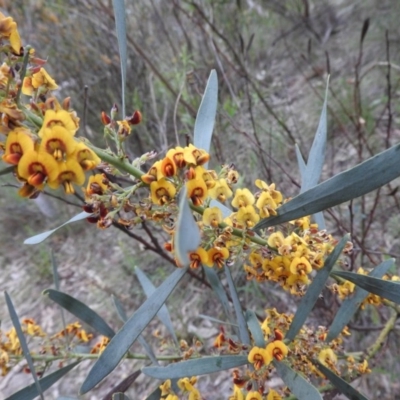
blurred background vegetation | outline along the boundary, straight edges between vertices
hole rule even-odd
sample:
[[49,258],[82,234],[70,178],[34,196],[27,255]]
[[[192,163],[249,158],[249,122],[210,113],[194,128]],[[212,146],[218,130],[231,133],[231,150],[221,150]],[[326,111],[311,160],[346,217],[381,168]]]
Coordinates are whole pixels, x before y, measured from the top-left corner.
[[[152,149],[162,153],[179,143],[183,146],[191,137],[195,117],[210,70],[217,69],[219,79],[219,106],[213,141],[212,167],[234,163],[241,174],[242,183],[253,188],[256,177],[274,183],[288,197],[298,194],[300,181],[295,152],[296,142],[306,158],[317,127],[327,79],[330,74],[327,157],[322,179],[328,178],[399,142],[400,76],[400,2],[396,0],[170,0],[125,1],[127,9],[128,49],[127,94],[127,114],[139,108],[145,118],[128,139],[128,148],[132,158]],[[109,297],[115,293],[131,313],[145,298],[133,273],[134,264],[140,266],[159,284],[174,268],[114,227],[102,232],[84,222],[69,226],[38,247],[21,246],[24,238],[55,226],[77,213],[77,208],[46,196],[40,202],[18,199],[10,179],[1,177],[0,215],[2,252],[0,286],[8,290],[21,316],[33,316],[49,330],[61,328],[59,311],[39,295],[42,290],[53,285],[49,249],[56,251],[61,277],[61,289],[85,301],[117,328],[119,324]],[[60,86],[58,98],[71,97],[73,106],[81,118],[80,134],[99,146],[104,145],[100,113],[120,103],[120,68],[111,0],[0,0],[0,10],[17,21],[24,44],[31,44],[39,57],[48,59],[47,68]],[[328,230],[339,238],[350,231],[355,247],[348,269],[374,266],[388,256],[398,257],[400,251],[399,182],[395,181],[374,193],[325,213]],[[209,289],[188,277],[185,286],[177,290],[169,302],[179,336],[189,341],[196,335],[206,343],[219,327],[196,317],[201,313],[222,317],[216,298],[204,295]],[[400,394],[398,330],[385,345],[370,376],[359,382],[360,390],[376,398],[391,399]],[[235,272],[244,306],[260,311],[268,307],[295,310],[296,299],[288,299],[272,286],[246,282],[242,271]],[[387,316],[385,309],[371,310],[357,316],[350,345],[355,351],[372,342]],[[319,302],[314,317],[319,324],[330,322],[338,306],[328,295]],[[7,394],[30,382],[31,377],[18,371],[0,381],[0,390]],[[231,383],[204,377],[205,393],[215,400],[216,387],[223,399]],[[102,384],[94,398],[99,398],[118,382],[117,372]],[[80,385],[67,380],[55,390],[72,396]],[[131,393],[143,393],[147,383],[141,376],[134,385]],[[121,377],[133,370],[133,366],[121,366]],[[2,320],[6,320],[5,307],[1,308]],[[83,375],[87,365],[76,370]],[[78,199],[68,199],[71,203],[80,204]]]

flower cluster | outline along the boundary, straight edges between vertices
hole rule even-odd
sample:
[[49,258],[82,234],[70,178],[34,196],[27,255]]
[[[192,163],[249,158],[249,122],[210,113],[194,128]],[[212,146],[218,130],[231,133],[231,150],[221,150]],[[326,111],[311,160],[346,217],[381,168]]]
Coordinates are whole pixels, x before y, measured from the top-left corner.
[[[32,318],[25,318],[20,322],[22,330],[26,340],[29,341],[29,345],[33,359],[39,361],[49,361],[45,358],[49,355],[53,360],[61,362],[68,359],[68,355],[72,353],[75,347],[82,344],[86,345],[93,339],[93,334],[87,333],[78,321],[67,325],[64,329],[52,335],[46,333]],[[2,375],[6,375],[11,368],[19,362],[23,358],[21,345],[15,327],[5,332],[0,329],[0,367]],[[101,352],[107,343],[101,338],[99,342],[89,349],[93,354]],[[40,371],[46,367],[38,365],[37,371],[40,375]]]
[[[188,400],[201,400],[202,398],[198,389],[193,386],[197,383],[197,378],[193,377],[189,378],[186,377],[178,380],[177,385],[180,390],[180,394],[186,397],[187,395]],[[171,384],[171,380],[168,379],[160,386],[161,396],[160,400],[178,400],[180,399],[173,389]]]
[[[0,103],[1,122],[0,131],[6,138],[5,142],[0,145],[3,150],[2,160],[15,167],[15,173],[18,180],[24,184],[19,190],[19,194],[24,197],[35,197],[47,186],[52,189],[62,186],[67,194],[74,193],[74,184],[81,186],[85,180],[85,172],[95,168],[101,161],[90,148],[74,137],[79,127],[79,119],[70,107],[70,101],[67,97],[61,104],[53,97],[46,98],[49,92],[57,89],[57,85],[43,67],[45,61],[34,57],[34,50],[28,50],[24,56],[30,61],[27,76],[19,76],[21,69],[18,63],[23,60],[20,54],[21,44],[16,25],[10,17],[6,18],[1,14],[0,19],[2,19],[0,37],[9,39],[14,52],[0,68],[0,84],[4,94]],[[21,106],[19,97],[21,93],[31,97],[30,105]]]

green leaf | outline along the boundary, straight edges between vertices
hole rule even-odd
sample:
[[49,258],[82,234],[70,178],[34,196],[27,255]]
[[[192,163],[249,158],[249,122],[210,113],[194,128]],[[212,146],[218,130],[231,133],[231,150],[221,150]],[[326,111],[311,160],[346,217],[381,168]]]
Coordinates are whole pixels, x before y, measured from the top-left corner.
[[331,274],[348,280],[353,283],[369,292],[377,295],[399,304],[400,304],[400,283],[396,282],[388,281],[380,279],[365,275],[349,272],[339,272],[336,271]]
[[[51,387],[51,386],[57,382],[65,375],[77,365],[82,361],[78,360],[64,367],[59,369],[52,373],[44,377],[39,380],[40,386],[43,391],[45,391]],[[35,384],[31,384],[8,397],[4,400],[32,400],[36,398],[39,393]]]
[[301,400],[305,399],[310,400],[322,400],[322,397],[318,390],[302,376],[289,367],[286,363],[273,360],[273,364],[277,370],[278,374],[296,397]]
[[324,162],[325,162],[325,155],[327,136],[327,103],[329,80],[328,78],[326,89],[324,102],[318,126],[310,152],[304,173],[302,176],[302,183],[300,193],[302,193],[318,184],[321,175]]
[[128,389],[138,377],[141,373],[141,372],[142,371],[138,370],[128,376],[124,379],[118,384],[114,387],[111,390],[103,399],[104,400],[109,400],[113,399],[116,393],[117,392],[121,392],[123,393],[128,390]]
[[368,400],[368,398],[366,397],[337,375],[332,371],[316,360],[311,360],[318,368],[335,387],[350,400]]
[[[303,158],[299,148],[297,144],[295,144],[295,149],[299,167],[302,183],[304,180],[305,171],[306,167],[306,164]],[[321,230],[325,229],[325,222],[324,217],[322,212],[320,212],[313,215],[314,220],[318,225],[319,229]]]
[[227,295],[223,286],[219,278],[217,272],[213,268],[205,267],[203,265],[203,269],[209,283],[210,283],[211,287],[217,296],[222,306],[229,321],[231,321],[232,316],[231,313],[231,309],[229,301]]
[[301,300],[294,317],[289,329],[285,337],[290,340],[294,340],[297,334],[303,325],[318,299],[319,296],[323,289],[332,269],[349,239],[350,234],[346,234],[325,261],[323,268],[318,271],[305,295]]
[[295,145],[295,151],[298,164],[301,178],[302,183],[303,182],[306,168],[306,164],[300,150],[300,149],[296,142]]
[[[157,314],[157,316],[165,326],[172,337],[176,345],[179,346],[178,342],[172,323],[168,310],[166,305],[164,304],[161,308]],[[139,267],[135,266],[135,272],[137,277],[144,291],[147,298],[151,296],[157,289],[143,271],[141,271]]]
[[190,262],[188,255],[189,252],[197,250],[198,247],[201,241],[200,230],[193,216],[189,206],[186,194],[186,187],[180,191],[179,213],[176,225],[174,241],[176,258],[177,258],[180,265],[184,267],[189,266]]
[[161,398],[161,393],[162,393],[159,387],[158,387],[144,400],[160,400]]
[[231,356],[224,356],[206,357],[170,364],[164,367],[144,367],[142,370],[143,373],[154,378],[163,380],[168,379],[178,378],[208,374],[237,367],[248,364],[247,356],[237,355]]
[[[53,274],[53,279],[56,290],[59,290],[59,281],[58,266],[55,257],[53,249],[51,251],[51,258]],[[63,327],[64,331],[66,328],[66,324],[65,320],[64,311],[62,307],[60,307],[61,320],[62,320]]]
[[112,400],[130,400],[128,396],[127,396],[123,393],[114,393],[112,396]]
[[[352,296],[347,298],[343,301],[341,306],[336,314],[327,334],[326,341],[329,342],[336,338],[343,330],[355,313],[365,298],[368,296],[369,292],[357,286],[356,289]],[[388,259],[374,268],[368,275],[376,278],[380,278],[391,268],[394,263],[395,259]]]
[[8,174],[13,172],[16,168],[16,166],[14,165],[12,166],[10,166],[1,170],[0,171],[0,176]]
[[97,332],[111,339],[115,334],[114,330],[105,322],[103,318],[85,304],[71,296],[65,293],[52,289],[47,289],[42,293],[71,313],[86,323],[90,326]]
[[[142,335],[139,335],[138,340],[138,341],[144,349],[145,353],[146,353],[153,364],[158,365],[158,361],[151,347]],[[113,303],[121,320],[125,323],[128,319],[128,318],[124,310],[122,305],[119,300],[116,296],[112,295],[112,297]]]
[[247,325],[237,293],[235,285],[233,281],[231,273],[229,268],[225,263],[224,270],[226,275],[231,297],[233,304],[239,329],[239,335],[240,341],[244,344],[250,345],[250,338],[248,330]]
[[[194,146],[200,149],[202,149],[209,153],[215,120],[218,100],[218,80],[216,71],[212,69],[206,87],[197,115],[194,128]],[[207,168],[207,164],[203,167]]]
[[25,240],[24,243],[25,244],[31,245],[38,244],[42,242],[59,229],[73,222],[79,221],[87,218],[91,216],[92,214],[90,213],[82,212],[80,213],[61,225],[56,228],[42,233],[31,237]]
[[279,215],[260,221],[254,228],[255,231],[313,214],[342,203],[370,192],[382,186],[391,181],[400,175],[400,143],[382,152],[360,164],[348,170],[337,175],[297,196],[283,205],[277,210]]
[[158,287],[156,292],[151,295],[128,320],[111,340],[90,371],[82,385],[80,392],[82,394],[86,393],[95,386],[114,370],[123,357],[144,329],[154,317],[165,302],[176,286],[186,273],[187,268],[177,269]]
[[125,119],[126,114],[125,99],[126,77],[127,55],[126,23],[125,17],[126,13],[125,8],[125,0],[113,0],[113,5],[115,18],[117,38],[118,42],[118,46],[120,59],[121,75],[121,81],[122,103],[122,119]]
[[256,315],[253,311],[249,310],[247,310],[245,315],[248,327],[251,333],[255,343],[257,347],[264,347],[266,346],[263,332],[260,325],[259,321]]
[[14,307],[11,298],[5,290],[5,293],[6,302],[10,317],[17,334],[23,354],[27,362],[32,375],[34,380],[35,388],[38,394],[42,400],[44,400],[43,394],[43,390],[40,385],[38,378],[36,374],[32,358],[20,324],[18,316]]

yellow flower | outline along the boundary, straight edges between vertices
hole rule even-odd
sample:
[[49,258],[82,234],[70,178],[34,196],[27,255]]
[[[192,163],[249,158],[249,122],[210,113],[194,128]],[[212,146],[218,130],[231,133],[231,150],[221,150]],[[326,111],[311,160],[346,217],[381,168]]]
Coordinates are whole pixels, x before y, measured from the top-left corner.
[[320,351],[318,357],[319,362],[327,367],[328,367],[332,368],[337,362],[337,357],[334,352],[331,348],[325,348]]
[[166,157],[170,158],[174,162],[177,167],[178,168],[182,168],[186,166],[187,164],[191,164],[196,165],[196,160],[193,155],[189,152],[185,151],[184,148],[177,146],[176,148],[172,149],[171,149],[167,152]]
[[207,264],[208,260],[208,254],[206,250],[200,247],[195,251],[189,253],[190,267],[190,268],[195,269],[196,269],[202,264]]
[[34,320],[30,318],[26,318],[21,321],[22,331],[28,335],[42,337],[46,336],[46,334],[45,334],[40,326],[36,324]]
[[201,166],[197,166],[196,165],[195,170],[196,177],[199,177],[203,179],[206,184],[207,188],[210,189],[214,187],[216,183],[214,175],[215,175],[215,172],[206,170]]
[[97,167],[101,163],[101,159],[88,147],[84,143],[80,142],[75,142],[75,149],[71,156],[76,159],[83,169],[85,171],[91,170]]
[[102,195],[108,190],[108,180],[104,174],[97,174],[89,176],[89,179],[85,192],[87,198],[91,197],[93,194]]
[[216,264],[218,268],[222,268],[224,265],[225,261],[229,256],[229,251],[227,248],[223,247],[221,248],[212,248],[208,250],[208,260],[206,264],[206,265],[211,267],[215,264]]
[[155,162],[146,174],[142,175],[141,180],[145,183],[149,185],[153,182],[159,180],[163,178],[163,174],[161,170],[161,166],[162,162],[160,159],[159,161]]
[[163,176],[166,177],[171,177],[176,175],[177,171],[176,165],[175,164],[172,159],[168,158],[170,157],[165,157],[161,162],[161,171]]
[[157,181],[151,182],[150,186],[152,202],[159,205],[163,205],[171,201],[174,197],[176,193],[176,189],[175,186],[164,178]]
[[257,214],[256,213],[254,208],[251,204],[246,206],[240,207],[240,208],[237,213],[237,220],[239,224],[243,225],[248,228],[251,228],[255,226],[260,219],[259,215]]
[[38,133],[39,137],[43,137],[43,135],[47,129],[51,129],[55,126],[60,126],[66,129],[71,136],[74,136],[79,126],[78,119],[74,118],[68,111],[62,109],[52,110],[54,109],[49,109],[45,111],[44,120],[42,126]]
[[267,396],[266,400],[281,400],[282,398],[275,390],[271,389],[270,389]]
[[355,284],[349,281],[346,281],[342,284],[337,286],[338,294],[339,298],[342,300],[349,296],[350,294],[354,292],[355,286]]
[[187,192],[187,197],[191,199],[193,203],[193,205],[197,206],[202,205],[204,201],[207,196],[207,187],[203,179],[199,178],[194,178],[196,179],[191,179],[186,182]]
[[171,381],[172,380],[168,379],[161,385],[159,387],[161,391],[161,396],[165,396],[169,394],[171,390]]
[[22,47],[20,36],[18,31],[16,22],[10,17],[5,17],[5,15],[0,12],[0,38],[4,38],[9,40],[11,47],[15,53],[19,55]]
[[[208,162],[210,158],[209,154],[205,151],[206,150],[196,148],[193,144],[189,144],[189,146],[185,147],[184,150],[186,157],[189,160],[193,157],[195,160],[195,165],[202,165]],[[186,162],[190,163],[190,161]]]
[[279,340],[275,340],[267,345],[266,350],[268,354],[269,357],[274,358],[279,361],[280,361],[284,358],[285,358],[288,353],[288,349],[286,345],[281,341]]
[[34,151],[34,143],[33,139],[30,134],[30,131],[24,128],[18,127],[11,131],[8,135],[5,144],[5,152],[2,157],[3,161],[10,164],[17,165],[23,154],[29,151]]
[[255,199],[253,195],[250,191],[249,189],[245,188],[243,189],[237,189],[234,197],[231,203],[233,207],[239,208],[244,206],[253,205],[255,201]]
[[246,396],[245,400],[262,400],[262,397],[260,393],[255,391],[250,391]]
[[116,121],[118,126],[118,129],[117,134],[120,139],[123,140],[131,133],[131,126],[127,120],[124,120],[120,121]]
[[180,389],[185,392],[189,392],[196,389],[192,386],[197,382],[197,378],[195,377],[191,377],[190,379],[187,377],[186,377],[178,380],[177,384]]
[[110,339],[104,336],[103,335],[101,339],[97,344],[96,342],[95,346],[91,349],[90,354],[100,354],[103,352],[110,341]]
[[188,400],[201,400],[201,396],[199,391],[197,390],[199,389],[193,388],[190,392],[188,398]]
[[59,167],[57,163],[51,155],[43,151],[28,150],[21,158],[18,164],[18,175],[29,183],[28,184],[40,190],[42,190],[46,181],[53,181],[57,178]]
[[29,77],[25,77],[23,82],[22,89],[22,93],[28,96],[32,96],[35,90],[40,88],[44,91],[54,90],[58,88],[58,86],[55,81],[47,72],[44,68],[40,68],[40,70]]
[[277,215],[276,208],[277,208],[277,204],[275,202],[272,198],[269,192],[268,192],[263,191],[260,195],[258,199],[257,198],[256,206],[260,211],[260,217],[263,218],[268,218],[268,217]]
[[217,228],[220,223],[221,223],[223,218],[222,211],[217,207],[213,207],[209,208],[205,208],[202,219],[203,223],[208,226],[212,226],[213,228]]
[[267,183],[259,179],[255,180],[255,185],[260,189],[265,192],[265,191],[269,193],[276,204],[282,203],[283,197],[280,191],[275,190],[275,182],[270,185],[266,184]]
[[64,188],[66,194],[71,194],[75,193],[74,189],[72,184],[74,183],[80,186],[84,183],[85,179],[85,175],[83,169],[76,160],[72,159],[67,159],[67,161],[60,163],[58,172],[57,176],[53,179],[49,179],[48,184],[50,188],[57,189],[61,184]]
[[258,370],[264,366],[265,366],[269,365],[272,360],[272,356],[266,349],[258,347],[253,347],[250,352],[248,356],[248,361],[253,364],[255,369]]
[[209,191],[209,196],[214,199],[218,199],[218,200],[223,203],[227,200],[226,199],[231,197],[233,193],[232,194],[232,190],[229,187],[225,179],[219,179],[218,181],[217,179],[215,186],[211,189]]
[[292,274],[299,275],[305,275],[309,274],[312,270],[312,268],[310,262],[304,257],[294,257],[290,265],[290,271]]
[[75,151],[77,143],[67,130],[61,126],[56,125],[49,129],[45,130],[42,136],[42,140],[40,146],[43,150],[52,155],[56,161],[60,161],[64,160]]
[[236,385],[234,385],[234,391],[233,396],[231,396],[230,395],[229,400],[245,400],[244,395],[240,388]]

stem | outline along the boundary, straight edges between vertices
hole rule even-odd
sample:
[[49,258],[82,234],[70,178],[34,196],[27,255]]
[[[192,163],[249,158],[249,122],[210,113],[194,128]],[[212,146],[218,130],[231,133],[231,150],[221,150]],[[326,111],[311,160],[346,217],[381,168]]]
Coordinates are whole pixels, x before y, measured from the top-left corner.
[[95,152],[95,154],[99,157],[104,161],[112,165],[120,170],[125,172],[137,178],[137,179],[141,179],[144,174],[140,169],[134,167],[127,162],[120,158],[118,158],[111,154],[90,144],[86,144]]
[[[100,354],[93,354],[75,353],[71,353],[61,354],[55,356],[51,355],[33,354],[31,353],[32,360],[37,361],[52,362],[62,360],[71,359],[96,360],[99,358]],[[125,358],[129,359],[146,360],[150,357],[144,354],[134,353],[128,353]],[[158,361],[177,361],[182,360],[182,356],[174,356],[162,356],[156,357]],[[20,356],[10,355],[10,359],[16,360],[18,362],[24,359],[24,356]]]
[[375,356],[375,354],[379,351],[386,339],[390,332],[394,329],[399,313],[398,311],[394,311],[393,310],[392,315],[386,323],[385,326],[382,331],[381,331],[374,344],[369,347],[366,352],[367,356],[366,357],[367,360]]

